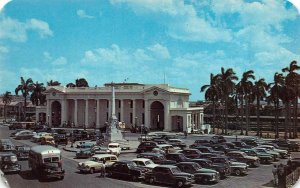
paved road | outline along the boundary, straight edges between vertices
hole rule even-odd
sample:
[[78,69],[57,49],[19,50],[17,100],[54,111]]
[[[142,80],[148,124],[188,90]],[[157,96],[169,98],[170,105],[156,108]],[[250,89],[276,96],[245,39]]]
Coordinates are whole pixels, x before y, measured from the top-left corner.
[[[63,168],[65,169],[66,173],[65,179],[62,181],[50,181],[42,182],[38,180],[33,176],[29,170],[28,166],[27,161],[19,161],[22,166],[22,170],[20,174],[5,175],[7,178],[12,188],[61,188],[69,188],[98,187],[105,188],[107,187],[112,188],[143,187],[148,188],[159,187],[149,185],[139,182],[130,182],[125,180],[121,180],[108,178],[100,178],[98,174],[79,174],[76,168],[79,161],[85,161],[85,159],[74,159],[75,154],[67,151],[62,151],[63,159]],[[260,187],[264,186],[271,187],[270,182],[272,178],[271,170],[273,165],[262,165],[258,168],[252,168],[249,172],[247,176],[241,177],[230,176],[230,177],[220,181],[218,184],[210,185],[198,185],[196,184],[192,187],[224,188],[222,187],[239,188],[253,188]],[[11,131],[6,127],[0,127],[0,138],[9,138]],[[123,154],[118,158],[123,159],[132,159],[136,157],[136,154],[132,153]],[[37,145],[27,140],[18,141],[12,140],[14,144],[26,144],[30,146]],[[193,143],[199,137],[195,136],[189,136],[186,142],[189,145]],[[133,139],[137,139],[138,135],[134,134],[128,134],[126,138]],[[285,162],[283,159],[279,162]]]

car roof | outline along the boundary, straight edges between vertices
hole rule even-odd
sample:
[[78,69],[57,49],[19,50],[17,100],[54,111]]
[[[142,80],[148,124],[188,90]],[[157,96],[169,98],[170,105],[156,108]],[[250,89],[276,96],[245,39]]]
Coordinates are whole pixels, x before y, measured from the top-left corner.
[[159,156],[164,156],[162,154],[158,153],[144,152],[146,153],[140,153],[140,155],[146,155]]
[[116,157],[116,155],[108,154],[96,154],[91,157],[94,157],[98,158],[109,157]]
[[190,162],[180,162],[176,164],[191,164],[189,165],[194,164],[197,162],[193,162],[189,161]]
[[110,143],[107,145],[121,145],[118,143]]
[[132,159],[132,161],[142,161],[143,162],[151,160],[152,159],[144,158],[134,158],[136,159]]

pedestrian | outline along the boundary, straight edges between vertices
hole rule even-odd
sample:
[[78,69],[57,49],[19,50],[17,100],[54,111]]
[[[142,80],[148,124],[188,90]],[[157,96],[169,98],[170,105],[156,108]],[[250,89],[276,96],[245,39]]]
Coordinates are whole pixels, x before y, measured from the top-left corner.
[[187,137],[187,131],[184,131],[184,135],[186,139]]
[[102,163],[103,162],[101,169],[101,176],[99,177],[105,177],[106,173],[105,166],[105,162],[103,159]]
[[274,179],[273,182],[276,187],[278,184],[278,171],[277,166],[278,165],[274,164],[272,171]]

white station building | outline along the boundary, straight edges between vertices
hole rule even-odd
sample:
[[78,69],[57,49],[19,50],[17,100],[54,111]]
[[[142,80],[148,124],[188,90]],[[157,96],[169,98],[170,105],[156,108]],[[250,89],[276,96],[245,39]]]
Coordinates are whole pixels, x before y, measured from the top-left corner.
[[[131,126],[138,126],[142,125],[147,126],[150,130],[173,131],[185,131],[190,132],[194,130],[198,130],[203,124],[203,118],[204,116],[202,107],[189,107],[189,99],[190,93],[188,89],[169,86],[168,84],[150,84],[128,83],[113,83],[115,88],[115,104],[116,116],[120,122],[124,123],[126,128],[131,128]],[[103,85],[105,87],[78,87],[48,86],[45,92],[47,101],[46,106],[38,106],[36,110],[37,121],[45,120],[51,127],[60,127],[66,124],[79,128],[100,128],[105,126],[111,116],[112,92],[112,83]]]

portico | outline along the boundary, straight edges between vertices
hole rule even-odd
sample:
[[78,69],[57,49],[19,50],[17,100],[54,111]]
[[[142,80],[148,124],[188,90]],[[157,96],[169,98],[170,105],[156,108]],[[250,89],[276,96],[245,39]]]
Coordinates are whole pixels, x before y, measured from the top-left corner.
[[[114,83],[115,89],[115,114],[119,121],[124,122],[127,128],[133,126],[142,124],[153,130],[174,131],[178,130],[178,122],[180,125],[180,131],[186,131],[190,132],[193,124],[199,125],[203,124],[203,119],[198,118],[203,114],[203,108],[190,108],[188,102],[190,93],[188,89],[172,87],[166,84],[159,84],[155,85],[149,84],[127,83]],[[111,84],[105,84],[104,87],[96,87],[82,88],[76,87],[72,88],[68,88],[61,86],[49,86],[45,92],[47,100],[46,112],[47,122],[50,126],[59,127],[66,123],[75,127],[86,128],[102,128],[108,121],[112,111],[111,106],[112,101],[111,96]]]

